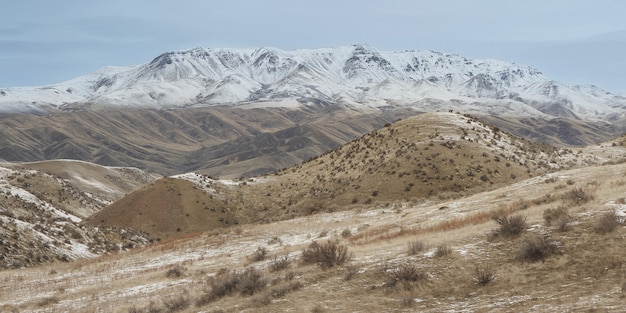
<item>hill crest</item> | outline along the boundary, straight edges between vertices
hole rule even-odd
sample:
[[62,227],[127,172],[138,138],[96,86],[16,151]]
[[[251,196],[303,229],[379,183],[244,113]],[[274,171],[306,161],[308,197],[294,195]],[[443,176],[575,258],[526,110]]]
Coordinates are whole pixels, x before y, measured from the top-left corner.
[[[159,219],[176,221],[178,213],[162,206],[173,206],[164,201],[156,201],[152,207],[138,208],[137,203],[146,203],[164,193],[163,185],[185,186],[179,179],[191,181],[195,186],[179,187],[194,195],[189,197],[197,200],[189,206],[201,211],[203,202],[222,208],[238,223],[264,223],[317,213],[334,211],[356,206],[410,199],[421,201],[427,199],[434,201],[465,196],[505,185],[526,178],[559,170],[599,162],[590,155],[580,155],[569,149],[561,149],[543,144],[536,144],[508,134],[475,118],[454,113],[427,113],[399,121],[294,167],[279,171],[274,174],[257,178],[225,181],[198,174],[188,174],[162,180],[159,187],[151,191],[156,185],[145,186],[143,191],[131,194],[119,203],[102,210],[98,215],[116,216],[116,220],[130,220],[140,212],[158,212]],[[169,225],[169,232],[164,236],[173,236],[171,230],[182,233],[196,232],[201,229],[186,226],[182,223]],[[140,225],[107,223],[106,218],[102,225],[132,227]],[[227,226],[230,219],[224,219],[220,225]],[[207,218],[215,220],[218,216],[208,214]],[[97,224],[101,221],[94,217],[90,222]],[[150,232],[147,227],[138,228]],[[215,225],[206,221],[205,225]]]

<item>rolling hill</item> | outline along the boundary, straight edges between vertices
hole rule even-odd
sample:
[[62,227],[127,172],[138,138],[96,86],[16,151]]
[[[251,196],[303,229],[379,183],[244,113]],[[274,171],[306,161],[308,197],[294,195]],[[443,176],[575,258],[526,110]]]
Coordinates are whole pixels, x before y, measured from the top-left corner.
[[[312,312],[353,311],[433,312],[452,311],[494,312],[577,311],[611,312],[624,310],[625,273],[623,264],[626,208],[624,189],[626,142],[624,137],[571,152],[533,144],[511,136],[470,117],[442,113],[424,115],[400,121],[318,158],[277,175],[240,181],[218,180],[192,173],[153,182],[155,192],[148,196],[177,206],[183,196],[202,201],[205,194],[224,202],[232,191],[246,190],[241,199],[260,198],[270,182],[289,190],[287,173],[307,188],[329,184],[331,179],[324,167],[333,161],[346,165],[346,170],[334,173],[347,176],[361,172],[362,178],[350,182],[378,188],[382,186],[366,176],[361,157],[375,150],[374,140],[383,139],[393,154],[373,160],[385,170],[398,169],[397,162],[441,146],[441,158],[446,150],[477,154],[471,162],[454,159],[460,170],[482,166],[481,173],[493,172],[488,181],[463,193],[415,199],[400,197],[389,200],[343,205],[332,212],[299,212],[287,220],[281,213],[276,222],[240,224],[163,240],[143,248],[77,261],[52,263],[32,268],[0,271],[2,310],[32,312],[69,311],[151,312],[160,311],[193,312],[202,311],[255,312],[298,311]],[[524,222],[514,233],[502,231],[503,226],[492,219],[493,215]],[[499,181],[494,171],[515,155],[518,165],[510,164],[509,182]],[[329,257],[311,261],[317,247],[336,247]],[[412,192],[418,193],[420,189],[450,186],[446,181],[431,185],[413,185]],[[376,176],[388,184],[403,179],[397,173]],[[409,139],[425,136],[424,145],[414,152]],[[342,251],[348,257],[341,263],[327,263]],[[149,192],[150,184],[129,197]],[[320,183],[313,170],[328,177]],[[462,149],[447,145],[455,139]],[[500,152],[506,155],[499,162],[494,159]],[[361,165],[350,170],[350,161]],[[525,176],[511,179],[511,172]],[[396,150],[409,152],[395,157]],[[431,139],[434,129],[440,134]],[[381,190],[376,197],[385,197]]]
[[[475,118],[454,113],[426,113],[391,124],[302,164],[270,175],[247,179],[221,180],[201,174],[191,173],[163,179],[157,184],[151,184],[93,215],[86,222],[92,225],[120,226],[135,228],[152,234],[152,227],[159,229],[154,233],[165,238],[236,224],[265,223],[325,212],[332,212],[362,205],[383,204],[401,200],[423,201],[427,199],[435,201],[466,196],[527,178],[559,170],[598,162],[596,155],[577,153],[570,149],[561,149],[543,144],[536,144],[508,134]],[[187,213],[189,217],[199,214],[203,217],[193,224],[185,222]],[[170,222],[160,229],[163,220]],[[222,214],[206,209],[222,210]]]
[[68,160],[51,161],[30,163],[0,163],[0,240],[2,244],[0,250],[0,268],[19,268],[57,261],[69,261],[74,259],[95,257],[103,254],[148,244],[152,240],[147,234],[128,229],[103,227],[97,228],[81,225],[82,220],[124,196],[138,187],[153,181],[155,177],[135,168],[111,168],[88,163]]

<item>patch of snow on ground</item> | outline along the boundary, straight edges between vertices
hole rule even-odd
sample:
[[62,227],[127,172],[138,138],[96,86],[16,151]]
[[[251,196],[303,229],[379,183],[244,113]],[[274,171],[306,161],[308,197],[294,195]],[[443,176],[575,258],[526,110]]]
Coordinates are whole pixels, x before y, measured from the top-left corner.
[[76,223],[81,223],[82,219],[71,214],[65,212],[56,208],[48,203],[42,201],[31,193],[23,189],[12,186],[8,189],[0,187],[2,191],[10,193],[12,196],[16,196],[25,201],[36,205],[41,208],[46,209],[50,211],[58,217],[68,219]]
[[104,191],[105,192],[109,194],[117,194],[120,192],[110,188],[102,183],[98,181],[90,180],[79,175],[74,175],[71,177],[75,179],[86,186],[89,186],[98,190]]
[[212,183],[220,182],[217,180],[215,180],[203,175],[196,173],[192,172],[190,173],[185,173],[177,175],[171,176],[170,177],[178,179],[186,180],[192,182],[195,186],[203,191],[203,192],[214,195],[217,194],[216,189],[209,187]]

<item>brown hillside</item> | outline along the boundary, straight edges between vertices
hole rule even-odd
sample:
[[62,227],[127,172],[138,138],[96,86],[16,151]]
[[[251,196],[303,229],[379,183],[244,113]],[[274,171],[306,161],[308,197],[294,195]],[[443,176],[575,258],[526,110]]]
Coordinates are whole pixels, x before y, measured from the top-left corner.
[[81,220],[120,198],[132,188],[136,188],[148,182],[152,177],[137,169],[127,168],[109,168],[83,162],[61,160],[57,161],[24,164],[0,163],[0,268],[20,268],[61,260],[66,261],[79,258],[86,258],[147,244],[150,238],[141,232],[117,228],[99,227],[88,227],[80,224]]
[[[241,180],[237,182],[213,180],[203,175],[184,175],[180,177],[193,181],[195,185],[172,178],[164,179],[130,195],[92,217],[90,223],[137,228],[163,238],[230,225],[235,221],[239,223],[263,223],[323,212],[328,212],[376,203],[383,204],[400,200],[423,201],[427,199],[437,201],[465,196],[558,169],[594,162],[590,157],[576,154],[570,150],[535,144],[507,134],[474,118],[451,113],[427,113],[397,122],[305,163],[270,176]],[[206,210],[206,206],[226,209],[227,216]],[[213,189],[203,191],[208,185]]]
[[[328,107],[276,108],[258,108],[242,109],[219,107],[172,110],[110,110],[61,113],[47,116],[21,115],[0,115],[0,128],[4,130],[0,141],[0,160],[24,162],[58,159],[77,159],[109,166],[130,166],[165,175],[204,170],[205,174],[237,177],[271,172],[279,168],[293,165],[356,138],[395,119],[396,114],[407,116],[415,112],[400,111],[392,113],[357,111],[337,106]],[[293,139],[297,141],[299,134],[312,140],[301,146],[289,142]]]
[[156,239],[164,239],[174,236],[209,230],[226,226],[226,225],[238,223],[224,202],[216,200],[208,194],[197,188],[190,182],[181,179],[163,178],[132,193],[111,205],[89,217],[85,222],[91,225],[100,225],[139,229],[148,232]]
[[543,144],[535,144],[508,134],[473,118],[451,113],[427,113],[400,121],[365,136],[308,162],[263,179],[261,183],[248,184],[244,181],[237,213],[242,221],[251,222],[277,220],[324,211],[342,210],[346,206],[399,200],[442,199],[455,198],[498,187],[525,178],[591,161],[588,157],[577,156],[569,149],[559,149]]

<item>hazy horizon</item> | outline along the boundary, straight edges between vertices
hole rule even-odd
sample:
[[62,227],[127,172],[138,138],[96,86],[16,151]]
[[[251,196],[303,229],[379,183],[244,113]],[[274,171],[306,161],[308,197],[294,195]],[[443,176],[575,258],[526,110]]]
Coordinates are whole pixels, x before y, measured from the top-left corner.
[[626,62],[622,61],[626,46],[626,20],[621,16],[626,9],[626,2],[612,1],[549,1],[504,2],[492,0],[472,1],[417,1],[399,0],[382,3],[375,1],[297,1],[273,0],[260,2],[239,0],[214,4],[206,1],[180,1],[175,4],[167,1],[112,1],[97,3],[72,0],[60,2],[34,0],[7,3],[4,7],[4,16],[0,24],[0,88],[54,84],[94,71],[105,66],[125,66],[145,63],[164,52],[198,47],[211,48],[275,47],[286,50],[344,46],[354,44],[367,44],[381,50],[431,50],[479,59],[496,59],[537,67],[546,77],[568,84],[592,84],[614,93],[626,93]]

